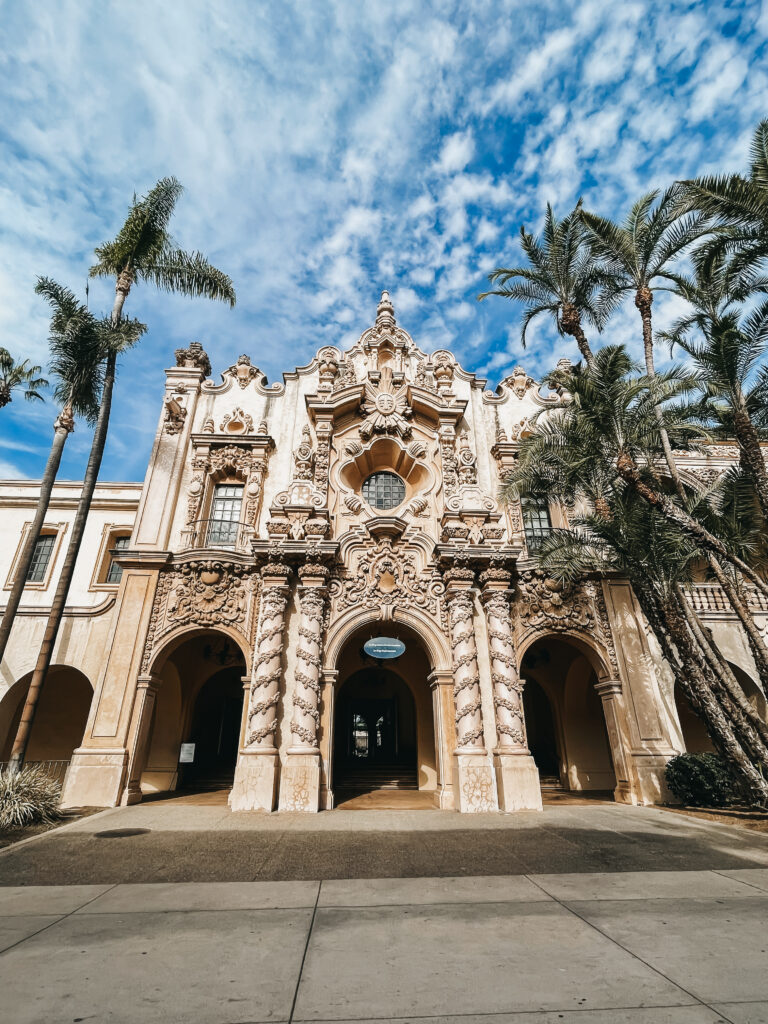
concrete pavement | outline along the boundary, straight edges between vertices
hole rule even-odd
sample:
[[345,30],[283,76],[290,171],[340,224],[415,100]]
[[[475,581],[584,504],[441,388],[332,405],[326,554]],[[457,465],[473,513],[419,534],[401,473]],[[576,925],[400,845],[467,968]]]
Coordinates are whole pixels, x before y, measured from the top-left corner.
[[523,876],[234,883],[5,887],[0,890],[0,977],[3,1019],[19,1024],[73,1022],[223,1024],[275,1021],[392,1021],[557,1024],[757,1024],[768,1021],[768,973],[766,969],[767,869],[726,871],[585,873]]
[[[19,1024],[95,1021],[113,1024],[234,1024],[305,1021],[404,1021],[464,1024],[768,1024],[768,837],[655,809],[613,805],[550,808],[541,815],[463,816],[431,812],[336,812],[314,816],[237,816],[213,807],[160,808],[151,804],[106,812],[0,854],[0,1008],[2,1019]],[[147,828],[133,836],[98,835]]]

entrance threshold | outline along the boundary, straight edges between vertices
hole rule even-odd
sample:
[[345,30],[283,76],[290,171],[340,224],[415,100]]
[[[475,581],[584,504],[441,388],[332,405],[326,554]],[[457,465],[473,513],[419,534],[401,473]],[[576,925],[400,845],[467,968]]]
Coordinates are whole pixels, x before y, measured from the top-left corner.
[[335,809],[342,810],[422,810],[437,809],[435,802],[435,791],[384,789],[377,789],[362,793],[354,790],[337,789],[335,796]]

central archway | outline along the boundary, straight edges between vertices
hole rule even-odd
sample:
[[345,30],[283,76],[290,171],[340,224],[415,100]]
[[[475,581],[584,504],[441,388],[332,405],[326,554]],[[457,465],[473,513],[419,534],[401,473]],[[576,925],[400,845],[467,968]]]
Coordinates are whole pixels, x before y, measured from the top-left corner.
[[[432,683],[433,668],[425,642],[416,631],[402,623],[369,621],[353,630],[338,651],[331,745],[329,752],[330,773],[335,805],[352,809],[367,807],[430,807],[438,804],[440,754],[437,748]],[[397,638],[405,644],[405,652],[395,660],[379,661],[366,654],[364,644],[371,637],[384,635]]]

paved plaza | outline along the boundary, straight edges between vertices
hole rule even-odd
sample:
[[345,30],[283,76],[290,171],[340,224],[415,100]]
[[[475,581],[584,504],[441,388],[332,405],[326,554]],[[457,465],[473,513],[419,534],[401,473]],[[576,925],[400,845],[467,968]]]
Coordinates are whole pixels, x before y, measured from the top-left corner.
[[241,1022],[409,1020],[535,1024],[696,1024],[715,1021],[749,1024],[768,1023],[768,837],[659,810],[606,804],[546,807],[543,814],[461,816],[445,812],[334,812],[317,815],[231,815],[224,807],[149,804],[100,813],[0,854],[0,987],[4,1019],[19,1024],[93,1021],[222,1024]]

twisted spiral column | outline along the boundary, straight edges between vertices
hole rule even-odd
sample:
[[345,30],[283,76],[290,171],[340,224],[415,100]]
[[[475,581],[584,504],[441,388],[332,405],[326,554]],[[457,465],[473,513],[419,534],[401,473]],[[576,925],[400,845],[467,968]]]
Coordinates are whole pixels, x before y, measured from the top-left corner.
[[468,587],[459,589],[449,589],[447,597],[450,624],[454,679],[454,696],[457,737],[457,753],[484,753],[482,715],[476,643],[473,624],[473,602],[472,591]]
[[281,660],[285,619],[289,590],[287,583],[291,568],[284,565],[269,564],[262,571],[263,587],[253,675],[249,698],[247,742],[248,749],[257,752],[271,752],[275,750],[274,737],[277,725],[276,710],[279,700],[279,682],[282,672]]
[[505,589],[493,589],[485,587],[481,595],[486,617],[489,642],[498,746],[500,752],[528,754],[521,694],[522,686],[519,676],[513,640],[509,601],[509,591]]
[[301,616],[299,628],[299,641],[294,679],[293,713],[290,727],[294,742],[288,753],[318,753],[317,735],[320,719],[319,705],[321,692],[320,677],[324,615],[325,611],[327,569],[320,575],[318,566],[300,569],[299,574],[303,581],[312,578],[312,584],[299,586],[299,597]]

